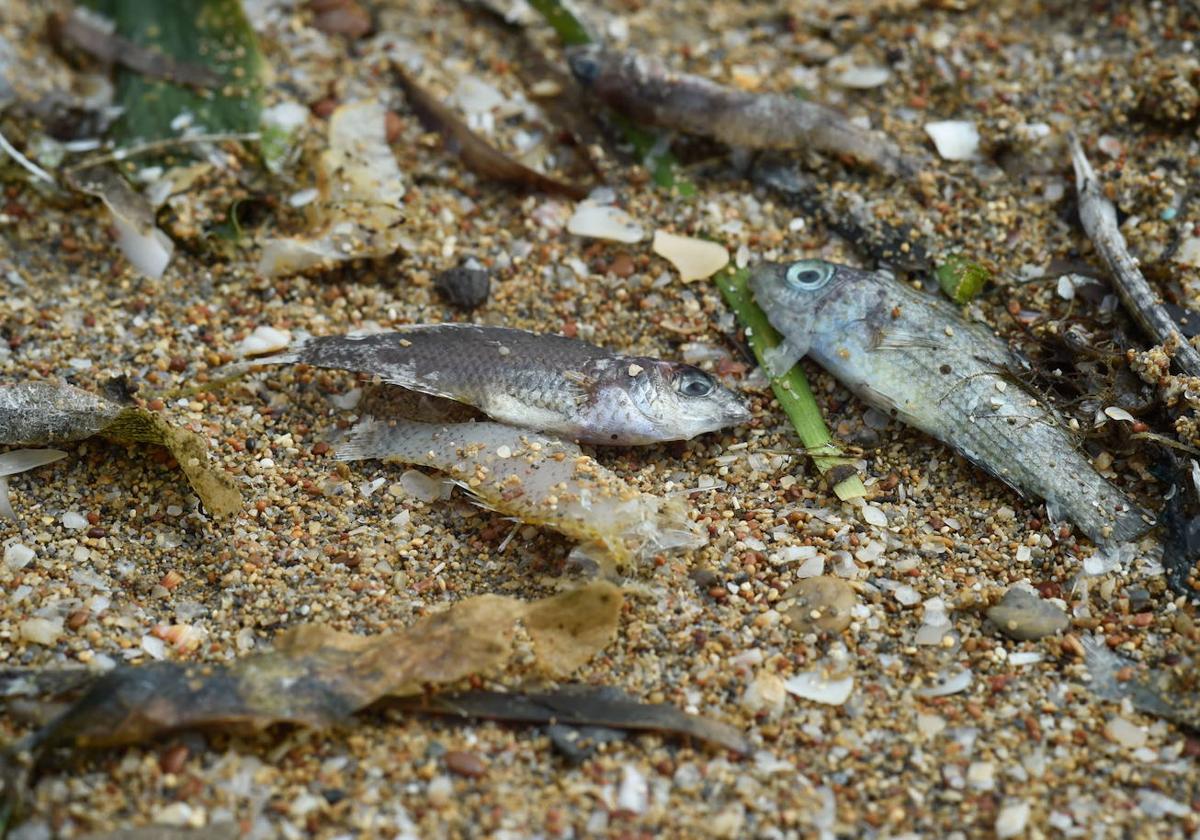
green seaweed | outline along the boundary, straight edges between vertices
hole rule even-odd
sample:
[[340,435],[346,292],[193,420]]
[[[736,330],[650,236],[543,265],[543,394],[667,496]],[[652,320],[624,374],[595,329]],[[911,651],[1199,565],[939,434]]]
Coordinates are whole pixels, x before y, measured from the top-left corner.
[[[778,402],[788,416],[818,471],[832,480],[834,493],[843,500],[865,496],[866,491],[860,477],[848,466],[846,458],[834,442],[801,368],[795,365],[786,374],[771,378],[771,385]],[[753,300],[747,285],[748,271],[730,267],[717,273],[715,280],[725,300],[743,327],[754,354],[764,372],[770,371],[766,361],[767,353],[781,343],[780,337],[770,324],[766,316]]]
[[238,0],[89,0],[90,7],[114,21],[117,33],[137,44],[157,50],[180,62],[201,65],[213,70],[222,80],[218,88],[200,91],[164,80],[151,78],[123,67],[117,70],[117,101],[124,111],[112,128],[112,137],[121,145],[178,137],[180,131],[172,125],[182,115],[190,115],[190,125],[206,133],[255,132],[259,126],[265,64],[254,33]]
[[935,270],[935,275],[943,292],[956,303],[965,304],[978,295],[990,280],[990,272],[980,264],[955,253],[946,258]]

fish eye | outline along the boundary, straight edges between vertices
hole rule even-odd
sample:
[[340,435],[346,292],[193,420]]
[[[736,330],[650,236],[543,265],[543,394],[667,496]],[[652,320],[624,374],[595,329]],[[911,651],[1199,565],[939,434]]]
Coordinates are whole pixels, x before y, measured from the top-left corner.
[[708,396],[714,390],[715,384],[711,378],[703,372],[698,370],[687,370],[682,373],[677,380],[676,385],[678,392],[687,397],[700,398]]
[[794,288],[805,291],[812,291],[820,288],[829,282],[834,273],[834,265],[820,260],[802,260],[789,265],[785,277],[786,282]]

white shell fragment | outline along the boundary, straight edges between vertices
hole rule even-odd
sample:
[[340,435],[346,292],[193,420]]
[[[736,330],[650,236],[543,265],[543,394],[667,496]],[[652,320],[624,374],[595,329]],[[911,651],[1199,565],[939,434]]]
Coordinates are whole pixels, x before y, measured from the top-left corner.
[[1200,236],[1194,236],[1183,239],[1173,258],[1175,262],[1195,268],[1200,268]]
[[933,141],[939,155],[945,160],[962,161],[978,159],[980,138],[976,125],[969,121],[950,120],[927,123],[923,128]]
[[312,214],[314,233],[309,236],[269,239],[263,243],[263,253],[256,270],[269,278],[316,268],[327,268],[336,263],[353,259],[387,257],[399,249],[402,237],[403,212],[401,202],[405,192],[402,176],[386,137],[386,109],[377,100],[348,103],[338,107],[330,118],[328,134],[329,148],[322,155],[318,164],[319,201],[314,202]]
[[822,669],[800,673],[785,681],[784,686],[789,693],[807,700],[828,705],[843,705],[852,693],[854,683],[853,675],[849,675],[839,678],[830,678]]
[[845,67],[833,77],[833,82],[839,86],[854,89],[869,89],[881,86],[889,80],[891,74],[888,68],[881,66],[857,66],[851,65]]
[[66,457],[67,453],[57,449],[19,449],[0,453],[0,517],[15,522],[20,522],[9,500],[7,477],[34,469]]
[[963,691],[970,686],[972,679],[972,673],[969,669],[960,668],[941,672],[932,686],[916,692],[919,697],[938,697],[951,695]]
[[595,204],[589,201],[585,201],[578,205],[567,223],[567,232],[582,237],[629,243],[636,243],[644,237],[644,230],[625,210],[609,205]]
[[729,261],[729,253],[723,246],[715,242],[673,234],[660,230],[654,233],[653,248],[654,252],[672,263],[685,283],[710,277],[726,266]]
[[249,335],[244,338],[239,345],[239,353],[243,356],[253,356],[273,352],[281,351],[287,348],[291,342],[291,334],[266,325],[258,327]]

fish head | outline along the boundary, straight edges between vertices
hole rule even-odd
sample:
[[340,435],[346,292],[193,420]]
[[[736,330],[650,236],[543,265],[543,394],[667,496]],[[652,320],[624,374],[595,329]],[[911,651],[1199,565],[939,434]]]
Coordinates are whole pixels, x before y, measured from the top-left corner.
[[595,44],[586,44],[569,47],[566,52],[569,67],[578,82],[586,86],[591,86],[599,76],[603,68],[602,63],[603,55],[602,48]]
[[738,395],[701,369],[685,364],[648,359],[641,363],[645,368],[645,375],[636,378],[630,394],[633,403],[648,425],[654,429],[656,440],[686,440],[704,433],[747,422],[751,416],[749,410]]
[[[754,268],[750,273],[749,286],[759,306],[763,309],[771,323],[785,338],[799,356],[804,354],[818,333],[854,318],[844,310],[857,308],[858,294],[844,294],[847,287],[873,275],[868,272],[816,259],[804,259],[789,263],[765,263]],[[869,295],[865,294],[860,298],[864,305]]]

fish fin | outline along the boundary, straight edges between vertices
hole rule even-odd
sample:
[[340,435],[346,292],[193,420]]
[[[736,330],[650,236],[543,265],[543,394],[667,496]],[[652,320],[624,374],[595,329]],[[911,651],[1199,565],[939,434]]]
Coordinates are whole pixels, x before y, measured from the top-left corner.
[[782,377],[790,371],[808,351],[809,347],[806,341],[802,344],[794,341],[790,338],[786,338],[777,346],[766,350],[763,355],[763,359],[766,365],[767,373],[774,378]]
[[891,350],[896,351],[914,348],[938,349],[939,345],[928,337],[892,326],[879,326],[871,333],[870,349],[874,351],[881,350]]
[[577,408],[581,408],[591,401],[598,383],[597,379],[579,371],[569,370],[562,372],[563,378],[573,385],[573,397]]
[[374,419],[362,420],[352,428],[346,439],[335,445],[336,460],[344,462],[386,458],[389,454],[388,433],[391,427],[386,422]]

